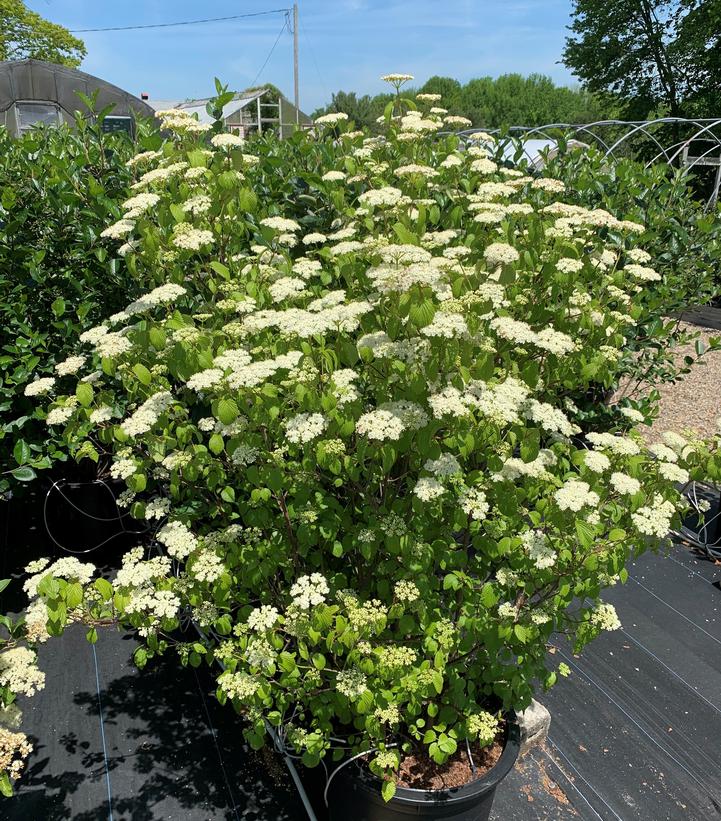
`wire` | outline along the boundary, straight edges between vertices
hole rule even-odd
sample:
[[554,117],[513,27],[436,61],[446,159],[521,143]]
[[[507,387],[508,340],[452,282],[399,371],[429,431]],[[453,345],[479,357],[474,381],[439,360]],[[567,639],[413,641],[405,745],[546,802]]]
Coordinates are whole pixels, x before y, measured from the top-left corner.
[[207,18],[194,20],[165,23],[124,26],[93,28],[70,30],[73,34],[80,33],[103,32],[163,28],[181,26],[185,26],[215,22],[228,21],[281,13],[288,13],[289,9],[285,8],[214,18]]
[[268,63],[283,33],[288,26],[288,17],[286,11],[286,17],[275,41],[263,64],[250,85],[249,88],[254,88],[263,71]]
[[299,21],[299,29],[305,44],[308,48],[322,87],[328,100],[330,100],[332,96],[329,91],[319,67],[313,47],[307,34],[304,26]]

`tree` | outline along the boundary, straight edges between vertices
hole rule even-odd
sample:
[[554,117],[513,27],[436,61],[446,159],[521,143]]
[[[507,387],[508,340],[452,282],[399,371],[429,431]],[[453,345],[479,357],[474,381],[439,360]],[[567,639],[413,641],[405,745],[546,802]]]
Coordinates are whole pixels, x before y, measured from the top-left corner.
[[[584,123],[616,116],[617,110],[613,99],[602,100],[587,90],[556,86],[549,76],[535,74],[525,77],[518,74],[508,74],[496,78],[486,77],[473,79],[464,85],[451,78],[433,77],[417,90],[412,88],[404,89],[404,96],[413,97],[417,93],[438,93],[443,96],[438,105],[455,114],[469,118],[474,126],[489,128],[514,125],[535,126],[553,122]],[[392,95],[384,94],[373,97],[366,95],[358,97],[355,92],[340,91],[333,94],[331,103],[315,111],[313,117],[332,112],[345,112],[359,127],[366,126],[372,130],[377,129],[376,118],[380,116]]]
[[585,84],[590,91],[601,93],[613,92],[624,100],[624,108],[627,115],[644,118],[655,113],[666,113],[672,116],[682,116],[693,98],[708,98],[709,86],[718,88],[719,50],[721,0],[615,0],[611,3],[601,0],[574,0],[572,36],[567,38],[562,60]]
[[717,116],[721,97],[721,2],[717,0],[705,0],[705,2],[695,2],[688,0],[684,5],[689,9],[679,22],[678,52],[684,68],[684,72],[689,81],[684,103],[686,112],[694,116]]
[[28,9],[22,0],[0,0],[0,60],[18,60],[30,58],[63,64],[72,67],[79,66],[87,51],[83,41],[75,37],[64,27],[46,20],[38,14]]

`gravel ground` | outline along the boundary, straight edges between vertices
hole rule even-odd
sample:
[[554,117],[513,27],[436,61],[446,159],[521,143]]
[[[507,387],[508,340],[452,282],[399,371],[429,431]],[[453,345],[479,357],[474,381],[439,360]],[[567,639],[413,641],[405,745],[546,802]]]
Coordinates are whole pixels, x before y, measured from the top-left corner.
[[[652,427],[640,426],[641,433],[649,443],[659,441],[663,432],[669,430],[682,433],[686,430],[691,430],[703,437],[713,435],[716,430],[716,420],[721,414],[721,351],[706,353],[698,364],[692,366],[691,372],[673,384],[664,384],[657,388],[661,396],[659,415]],[[707,343],[710,337],[720,337],[721,332],[681,323],[683,328],[699,333],[699,338]],[[695,342],[679,346],[675,352],[677,359],[682,360],[685,355],[695,356]],[[648,385],[641,385],[639,390],[642,394],[648,389]]]

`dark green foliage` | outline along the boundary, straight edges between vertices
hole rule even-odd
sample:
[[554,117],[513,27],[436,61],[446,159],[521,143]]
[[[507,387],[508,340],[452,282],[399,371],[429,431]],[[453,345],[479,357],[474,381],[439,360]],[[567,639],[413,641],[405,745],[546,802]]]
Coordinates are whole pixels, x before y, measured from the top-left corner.
[[[617,112],[617,106],[609,99],[604,105],[591,92],[555,85],[551,78],[538,74],[532,74],[527,77],[517,74],[507,74],[496,78],[486,77],[473,79],[464,85],[452,78],[433,76],[417,90],[404,90],[404,96],[411,97],[416,93],[439,93],[443,98],[438,104],[452,113],[467,117],[477,127],[493,128],[514,125],[540,125],[553,122],[581,123],[613,117]],[[358,97],[355,92],[339,91],[333,95],[329,105],[314,112],[314,117],[331,112],[345,112],[360,127],[377,128],[376,119],[381,116],[387,103],[393,98],[392,93]]]
[[77,350],[77,334],[124,305],[138,290],[123,261],[112,254],[106,241],[99,239],[100,231],[120,217],[131,177],[125,162],[137,149],[124,135],[103,135],[97,126],[82,125],[76,135],[65,128],[48,130],[35,129],[16,141],[0,128],[0,495],[15,481],[34,479],[35,469],[48,467],[53,459],[64,458],[44,422],[37,418],[37,403],[23,395],[26,384],[37,376],[53,376],[55,364]]
[[622,101],[624,114],[630,118],[645,119],[660,115],[712,117],[718,115],[719,68],[721,64],[721,3],[717,0],[622,0],[610,4],[599,0],[574,0],[572,37],[567,38],[563,61],[591,92],[616,94]]
[[0,0],[0,60],[18,60],[30,58],[59,63],[73,67],[78,66],[87,52],[83,41],[73,35],[64,27],[46,20],[34,11],[30,10],[22,0]]

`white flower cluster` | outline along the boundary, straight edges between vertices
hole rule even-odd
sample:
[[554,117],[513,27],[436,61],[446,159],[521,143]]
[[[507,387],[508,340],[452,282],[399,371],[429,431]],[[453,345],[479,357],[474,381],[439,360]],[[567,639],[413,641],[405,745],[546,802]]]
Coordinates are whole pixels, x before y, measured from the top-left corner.
[[486,518],[490,508],[486,495],[482,490],[475,488],[466,488],[461,493],[459,497],[459,501],[462,511],[473,520],[480,521]]
[[587,440],[592,444],[594,448],[601,450],[607,450],[614,454],[622,456],[633,456],[640,453],[640,447],[635,441],[629,438],[603,432],[591,432],[586,435]]
[[661,539],[666,537],[669,531],[672,518],[675,512],[675,507],[672,502],[665,500],[657,493],[651,505],[641,507],[631,515],[632,520],[639,533]]
[[126,211],[123,219],[131,220],[141,215],[156,206],[160,200],[160,196],[153,193],[144,192],[131,197],[122,204]]
[[420,591],[415,583],[405,580],[401,580],[395,584],[394,589],[395,598],[399,601],[403,602],[412,603],[420,598]]
[[449,453],[443,453],[436,459],[430,459],[425,462],[424,469],[438,477],[450,477],[461,473],[461,467],[456,457]]
[[493,318],[490,323],[490,327],[494,330],[499,337],[523,345],[529,344],[548,351],[559,356],[563,356],[575,350],[576,345],[572,338],[567,335],[552,328],[545,328],[538,332],[534,331],[527,323],[506,316]]
[[115,578],[115,585],[121,588],[132,588],[147,587],[153,582],[168,578],[171,570],[171,559],[166,556],[157,556],[143,561],[144,551],[142,547],[136,547],[126,553],[122,561],[122,565]]
[[545,449],[541,449],[537,457],[533,460],[529,462],[525,462],[521,459],[516,457],[512,457],[506,460],[499,474],[493,477],[495,480],[504,479],[512,481],[524,476],[540,479],[548,479],[550,476],[548,468],[556,463],[556,456],[551,450]]
[[256,693],[260,686],[260,682],[245,673],[240,672],[232,673],[226,671],[219,677],[218,682],[220,688],[229,698],[241,701],[248,700]]
[[273,230],[279,233],[294,232],[300,231],[300,225],[294,220],[278,216],[274,216],[272,217],[267,217],[261,220],[260,224]]
[[606,603],[599,603],[593,610],[590,615],[590,621],[592,625],[602,630],[613,631],[621,628],[621,622],[613,605]]
[[144,518],[149,521],[156,519],[160,520],[166,516],[170,509],[170,500],[157,497],[148,502],[145,507]]
[[356,423],[356,430],[358,434],[377,441],[398,440],[406,428],[401,419],[395,414],[388,410],[377,409],[363,414]]
[[45,685],[45,674],[37,668],[37,654],[25,646],[18,646],[4,652],[0,653],[0,684],[9,688],[11,692],[28,696],[32,696],[38,691],[43,689]]
[[615,491],[622,495],[633,495],[639,492],[641,485],[638,480],[621,472],[613,472],[610,478],[610,482]]
[[427,502],[435,500],[445,493],[445,487],[437,480],[430,477],[422,477],[417,480],[413,493],[422,501]]
[[110,359],[118,357],[128,352],[132,349],[132,343],[125,335],[123,330],[118,332],[108,332],[101,336],[97,341],[95,345],[95,350],[101,357]]
[[611,465],[609,458],[604,454],[602,452],[589,450],[584,452],[583,457],[585,466],[594,473],[602,473],[609,469]]
[[300,577],[293,585],[290,590],[293,605],[304,610],[322,604],[329,592],[329,588],[326,579],[319,573],[312,573],[314,574]]
[[97,570],[93,564],[81,562],[73,556],[68,556],[57,560],[26,580],[23,586],[24,591],[32,600],[37,594],[37,588],[41,580],[48,575],[70,581],[76,581],[83,585],[89,583]]
[[287,440],[294,444],[304,444],[311,441],[321,435],[327,426],[327,421],[323,415],[318,413],[300,413],[284,422]]
[[48,412],[46,419],[46,424],[50,426],[66,424],[72,416],[75,410],[73,403],[65,406],[55,407]]
[[212,550],[208,549],[203,549],[194,556],[189,572],[192,577],[202,582],[211,583],[218,580],[222,576],[225,571],[225,565],[223,559]]
[[133,231],[135,224],[134,220],[123,218],[103,230],[100,235],[102,238],[119,239],[123,238],[128,234]]
[[319,125],[334,125],[348,120],[349,118],[347,114],[343,112],[332,112],[315,118],[314,124]]
[[213,136],[210,141],[213,146],[217,148],[229,148],[240,147],[244,144],[244,140],[241,135],[233,133],[220,133]]
[[477,738],[481,745],[488,745],[492,743],[498,733],[499,727],[499,721],[497,717],[487,711],[483,711],[479,713],[472,714],[468,717],[467,728],[469,735],[473,738]]
[[437,312],[431,322],[420,330],[421,334],[428,337],[440,337],[448,339],[455,337],[464,337],[468,335],[468,328],[465,320],[462,315],[455,313]]
[[269,286],[269,292],[274,302],[279,302],[299,296],[306,293],[306,284],[303,279],[292,277],[281,277]]
[[349,669],[338,672],[336,682],[336,690],[350,699],[357,698],[367,690],[367,676],[358,668],[354,667]]
[[184,250],[197,251],[213,243],[214,239],[212,231],[208,230],[195,228],[186,222],[182,222],[175,225],[173,234],[172,243],[178,248]]
[[56,380],[54,377],[44,377],[42,378],[38,378],[26,385],[24,391],[24,395],[28,397],[42,396],[48,394],[54,387]]
[[62,362],[56,364],[55,369],[59,376],[72,375],[77,373],[84,364],[87,358],[81,354],[69,357]]
[[274,607],[268,605],[264,605],[253,610],[249,615],[246,622],[249,629],[256,632],[265,632],[273,628],[277,623],[279,616],[278,610]]
[[198,540],[187,527],[181,521],[174,521],[166,524],[157,534],[157,540],[166,547],[169,555],[176,559],[182,559],[187,558],[190,554],[198,545]]
[[145,312],[159,306],[172,303],[187,292],[186,288],[180,285],[173,283],[168,283],[159,286],[128,305],[124,310],[112,316],[109,321],[113,324],[126,320],[139,313]]
[[521,539],[522,545],[531,560],[538,569],[546,569],[551,567],[556,563],[557,556],[544,533],[537,530],[530,530],[521,534]]
[[402,190],[389,186],[378,189],[372,189],[359,195],[358,200],[361,205],[366,207],[381,208],[388,208],[397,206],[403,197]]
[[563,486],[554,493],[554,498],[560,510],[570,510],[576,512],[580,511],[584,506],[593,507],[597,507],[600,502],[600,498],[598,494],[591,490],[589,484],[583,481],[571,479],[566,482]]
[[123,430],[129,437],[136,437],[148,432],[174,401],[171,393],[167,391],[162,391],[152,395],[129,417],[121,425]]

